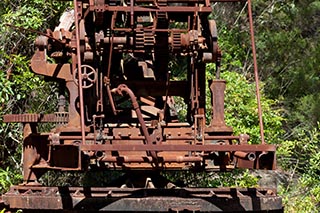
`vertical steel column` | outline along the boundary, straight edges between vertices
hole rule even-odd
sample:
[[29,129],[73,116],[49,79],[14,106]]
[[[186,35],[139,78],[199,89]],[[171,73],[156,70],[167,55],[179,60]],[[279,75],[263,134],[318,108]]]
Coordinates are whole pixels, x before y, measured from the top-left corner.
[[84,108],[83,93],[82,82],[81,67],[81,63],[80,40],[79,29],[78,10],[78,4],[77,0],[74,0],[75,21],[76,40],[77,55],[78,75],[78,79],[79,85],[78,83],[79,89],[80,108],[80,114],[81,128],[82,144],[86,143],[85,142],[85,132],[84,113]]

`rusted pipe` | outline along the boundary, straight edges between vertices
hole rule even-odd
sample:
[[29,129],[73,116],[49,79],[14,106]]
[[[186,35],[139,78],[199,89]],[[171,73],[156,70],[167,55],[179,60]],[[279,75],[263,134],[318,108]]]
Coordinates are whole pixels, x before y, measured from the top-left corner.
[[110,84],[106,84],[107,94],[109,99],[113,114],[116,115],[117,115],[117,111],[115,106],[114,101],[112,97],[110,86]]
[[[123,96],[123,92],[127,93],[129,96],[131,100],[133,107],[134,111],[135,110],[139,123],[140,123],[143,134],[145,137],[146,144],[147,144],[151,145],[153,142],[151,137],[148,132],[146,125],[141,112],[137,99],[131,89],[129,88],[124,84],[120,84],[117,88],[113,89],[112,92],[115,92],[122,96]],[[154,160],[157,162],[157,156],[156,152],[152,151],[150,151],[150,153]]]
[[124,36],[120,37],[106,37],[103,39],[104,43],[110,44],[108,43],[121,44],[125,44],[130,43],[128,44],[133,45],[133,39],[132,37],[128,38]]
[[251,152],[236,151],[235,153],[234,151],[234,156],[238,158],[239,158],[246,160],[253,161],[257,158],[256,157],[255,153]]
[[[105,156],[99,161],[104,162],[110,162],[129,163],[151,163],[153,159],[149,156]],[[200,162],[203,160],[202,157],[192,156],[165,156],[163,157],[158,157],[158,161],[160,162],[167,163],[179,163],[196,162]]]

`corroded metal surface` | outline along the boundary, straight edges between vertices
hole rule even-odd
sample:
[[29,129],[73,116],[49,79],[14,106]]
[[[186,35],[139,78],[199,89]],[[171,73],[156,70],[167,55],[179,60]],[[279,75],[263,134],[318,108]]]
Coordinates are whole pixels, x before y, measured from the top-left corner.
[[240,188],[221,188],[217,189],[209,188],[199,188],[195,189],[189,188],[165,189],[152,189],[138,188],[134,189],[122,188],[105,188],[83,187],[29,187],[17,186],[11,188],[9,192],[4,196],[4,200],[11,203],[12,208],[51,210],[69,210],[106,211],[129,212],[182,212],[185,210],[193,212],[226,212],[249,211],[275,211],[282,212],[282,202],[280,197],[276,195],[274,191],[270,189],[262,189],[250,188],[246,189]]
[[6,122],[12,122],[31,123],[67,123],[69,119],[68,118],[68,113],[66,112],[57,112],[54,114],[16,114],[4,115],[3,117],[3,121]]
[[[226,82],[220,77],[221,52],[219,48],[215,21],[208,18],[212,11],[210,1],[191,1],[181,0],[157,1],[139,0],[106,2],[98,1],[74,0],[74,10],[67,11],[60,17],[60,23],[53,31],[49,30],[37,38],[35,43],[36,49],[31,61],[31,68],[37,74],[45,76],[59,83],[60,91],[57,111],[51,114],[25,114],[4,116],[4,122],[20,122],[24,124],[24,170],[24,181],[29,184],[40,178],[47,170],[54,169],[69,171],[80,170],[88,170],[92,166],[98,166],[109,169],[126,170],[143,170],[188,169],[225,171],[234,168],[275,169],[275,146],[264,144],[250,145],[248,134],[234,135],[232,127],[227,126],[224,117],[224,97]],[[184,59],[186,63],[185,79],[176,80],[178,76],[172,76],[169,66],[172,60]],[[206,97],[206,73],[205,68],[207,63],[214,63],[216,67],[215,74],[216,78],[209,82],[211,97]],[[187,111],[183,122],[179,122],[174,97],[183,98]],[[38,132],[38,126],[42,123],[52,123],[56,126],[50,132]],[[211,99],[212,115],[210,125],[206,116],[206,98]],[[54,60],[48,61],[48,56]]]

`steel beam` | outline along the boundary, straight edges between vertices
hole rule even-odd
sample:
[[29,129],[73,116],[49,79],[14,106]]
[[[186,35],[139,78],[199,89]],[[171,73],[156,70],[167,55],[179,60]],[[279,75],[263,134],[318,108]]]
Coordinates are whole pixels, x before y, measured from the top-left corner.
[[242,188],[188,188],[166,189],[124,188],[119,188],[77,187],[40,187],[12,186],[10,191],[3,195],[4,202],[10,205],[10,208],[17,209],[19,208],[29,210],[57,210],[90,211],[140,212],[180,212],[184,211],[195,212],[220,212],[265,211],[282,212],[283,208],[281,199],[272,189]]

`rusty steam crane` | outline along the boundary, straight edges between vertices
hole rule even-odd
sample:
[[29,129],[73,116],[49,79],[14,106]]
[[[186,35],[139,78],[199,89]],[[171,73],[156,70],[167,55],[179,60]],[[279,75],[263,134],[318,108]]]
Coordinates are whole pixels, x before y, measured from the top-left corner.
[[[221,52],[219,48],[215,21],[207,18],[212,13],[211,2],[236,0],[74,0],[74,9],[64,13],[60,19],[60,23],[56,28],[37,38],[35,43],[36,49],[31,61],[32,72],[58,82],[61,92],[58,102],[58,111],[52,114],[20,114],[8,115],[4,117],[5,122],[21,122],[24,126],[23,157],[23,184],[11,187],[10,191],[2,196],[3,201],[13,209],[35,210],[104,211],[210,212],[219,211],[276,211],[282,208],[281,199],[273,191],[264,189],[212,188],[178,188],[159,174],[162,170],[227,171],[236,168],[275,169],[275,146],[266,144],[263,139],[260,145],[248,145],[249,136],[244,134],[234,135],[231,127],[227,126],[224,120],[224,99],[225,81],[219,78]],[[104,170],[120,170],[125,172],[131,184],[125,181],[118,186],[96,187],[46,187],[37,185],[37,180],[48,170],[75,171],[84,171],[98,167]],[[206,78],[205,70],[207,62],[216,64],[216,79],[210,82],[212,113],[211,123],[206,126]],[[186,78],[178,81],[172,78],[169,68],[170,59],[180,57],[187,61]],[[187,106],[187,114],[184,122],[178,121],[173,97],[181,97]],[[54,123],[55,127],[49,132],[38,132],[38,126],[42,123]],[[252,30],[252,18],[250,4],[248,0],[250,26]]]

